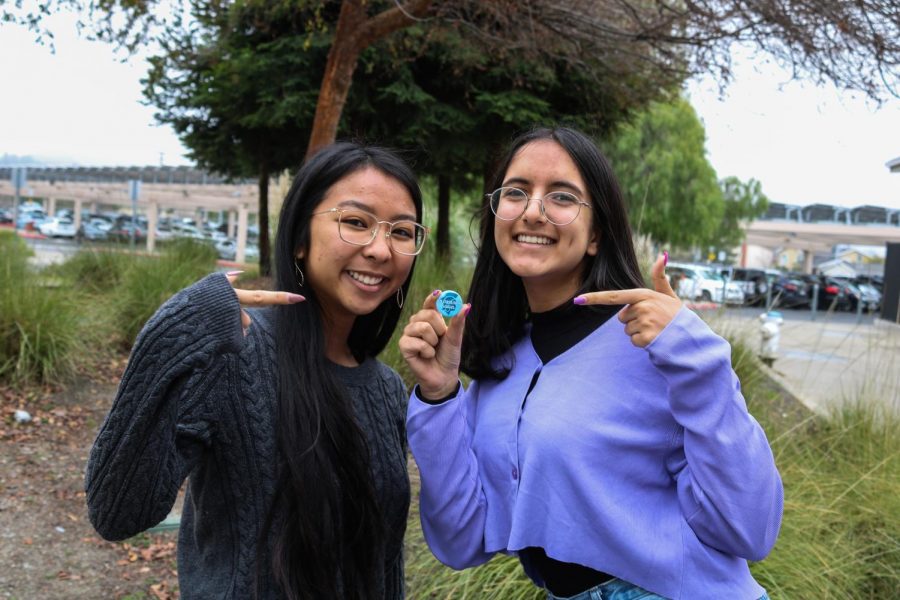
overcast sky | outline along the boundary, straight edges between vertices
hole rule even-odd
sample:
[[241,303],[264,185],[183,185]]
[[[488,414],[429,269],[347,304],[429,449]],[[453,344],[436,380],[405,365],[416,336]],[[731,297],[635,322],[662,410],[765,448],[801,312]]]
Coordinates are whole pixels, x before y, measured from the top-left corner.
[[[804,205],[817,202],[853,206],[871,204],[900,208],[900,174],[890,174],[884,163],[900,155],[900,100],[894,98],[879,108],[860,96],[792,81],[782,70],[757,58],[738,57],[735,79],[721,99],[715,82],[704,80],[691,82],[688,96],[706,126],[708,157],[721,178],[729,175],[760,180],[764,191],[773,201]],[[34,33],[8,25],[0,25],[0,55],[3,63],[0,102],[0,154],[30,156],[61,164],[100,165],[187,165],[186,151],[169,127],[154,126],[152,108],[141,104],[141,78],[146,74],[146,64],[141,58],[119,63],[110,46],[77,38],[71,18],[56,16],[50,23],[56,36],[56,54],[34,42]]]

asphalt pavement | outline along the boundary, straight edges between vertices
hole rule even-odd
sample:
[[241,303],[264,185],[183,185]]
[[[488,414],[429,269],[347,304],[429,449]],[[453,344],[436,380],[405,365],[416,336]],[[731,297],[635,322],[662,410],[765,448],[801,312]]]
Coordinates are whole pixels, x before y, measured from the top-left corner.
[[[860,318],[854,313],[837,313],[819,312],[814,315],[808,310],[781,310],[782,320],[777,356],[769,373],[809,408],[823,415],[844,403],[862,401],[900,413],[900,326],[866,315]],[[761,349],[760,316],[765,309],[740,308],[701,312],[717,330],[739,335],[753,348]]]

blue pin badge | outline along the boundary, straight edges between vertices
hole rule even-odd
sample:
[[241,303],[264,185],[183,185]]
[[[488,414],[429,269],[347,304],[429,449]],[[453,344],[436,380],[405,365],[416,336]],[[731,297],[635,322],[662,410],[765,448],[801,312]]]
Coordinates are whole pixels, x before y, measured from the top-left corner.
[[450,318],[459,314],[463,307],[463,301],[461,296],[456,291],[450,290],[444,290],[438,297],[436,303],[437,310],[445,317]]

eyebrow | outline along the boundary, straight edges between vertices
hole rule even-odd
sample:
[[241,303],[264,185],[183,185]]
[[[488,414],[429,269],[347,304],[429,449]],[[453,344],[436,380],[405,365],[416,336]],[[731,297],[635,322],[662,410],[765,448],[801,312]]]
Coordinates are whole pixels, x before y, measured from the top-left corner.
[[[565,180],[558,180],[550,182],[549,187],[552,188],[567,188],[581,195],[585,194],[583,190],[582,190],[575,184]],[[529,186],[533,183],[527,179],[519,177],[514,177],[503,182],[503,186],[520,185]]]
[[[339,202],[336,206],[340,208],[353,207],[370,213],[374,215],[372,208],[368,205],[360,201],[351,199]],[[403,213],[393,215],[390,219],[393,222],[407,220],[417,222],[416,216]]]

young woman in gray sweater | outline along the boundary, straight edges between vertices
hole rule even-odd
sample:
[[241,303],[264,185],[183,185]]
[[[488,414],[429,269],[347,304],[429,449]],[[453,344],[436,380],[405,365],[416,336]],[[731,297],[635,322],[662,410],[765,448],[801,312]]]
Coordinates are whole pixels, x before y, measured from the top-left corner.
[[421,195],[412,172],[399,157],[383,149],[343,143],[321,150],[301,168],[283,205],[275,247],[276,292],[234,290],[235,275],[214,274],[185,289],[163,304],[138,337],[114,402],[92,448],[85,476],[90,521],[105,539],[122,540],[155,525],[167,515],[185,478],[189,478],[177,548],[181,598],[403,598],[402,546],[410,495],[406,464],[405,426],[406,392],[398,374],[374,358],[388,342],[398,320],[415,261],[427,234],[421,224]]

